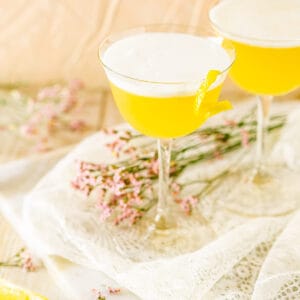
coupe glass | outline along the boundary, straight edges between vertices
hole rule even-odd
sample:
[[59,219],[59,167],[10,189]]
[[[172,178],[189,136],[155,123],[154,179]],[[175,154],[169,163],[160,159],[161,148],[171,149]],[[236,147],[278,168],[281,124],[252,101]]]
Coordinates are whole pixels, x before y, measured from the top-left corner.
[[[299,179],[299,174],[287,168],[284,163],[277,163],[268,161],[268,156],[265,145],[271,104],[274,96],[287,94],[300,86],[300,38],[295,40],[288,40],[283,36],[281,40],[262,39],[253,37],[239,35],[225,30],[214,18],[215,8],[222,9],[220,0],[210,11],[210,20],[216,31],[234,46],[236,53],[236,61],[228,74],[237,85],[248,92],[257,95],[257,131],[256,156],[251,164],[235,169],[228,177],[223,187],[236,186],[228,192],[229,196],[224,199],[225,206],[233,211],[250,216],[273,216],[286,214],[294,210],[299,203],[300,190]],[[272,5],[267,9],[272,10]]]
[[[125,120],[137,130],[145,135],[157,138],[159,167],[158,198],[157,207],[154,215],[149,214],[135,227],[139,227],[139,243],[145,243],[146,247],[150,248],[155,252],[168,254],[182,253],[194,250],[212,238],[214,234],[210,227],[204,221],[200,214],[195,213],[191,216],[185,216],[177,207],[169,192],[169,180],[171,149],[172,139],[189,134],[203,124],[208,116],[201,108],[197,111],[199,98],[196,94],[199,87],[206,78],[200,78],[194,81],[182,82],[154,82],[145,80],[141,78],[133,78],[126,74],[120,74],[104,61],[103,54],[113,43],[121,39],[138,34],[150,32],[175,33],[181,33],[203,37],[212,43],[226,50],[229,58],[228,63],[224,69],[220,71],[212,86],[203,96],[202,101],[209,103],[219,103],[218,98],[226,75],[234,59],[234,49],[227,44],[225,49],[222,43],[223,39],[219,37],[213,37],[212,32],[207,29],[201,29],[172,25],[156,25],[137,28],[108,37],[100,46],[100,59],[110,83],[113,96],[118,108]],[[136,94],[128,91],[123,87],[133,85],[141,92]],[[157,91],[168,96],[153,96],[153,91]],[[130,256],[128,248],[120,250],[126,256]],[[194,92],[187,94],[183,92],[191,89]],[[122,247],[118,242],[118,250]],[[110,79],[114,77],[114,82]],[[122,86],[118,86],[118,81]],[[145,69],[147,63],[145,60]]]

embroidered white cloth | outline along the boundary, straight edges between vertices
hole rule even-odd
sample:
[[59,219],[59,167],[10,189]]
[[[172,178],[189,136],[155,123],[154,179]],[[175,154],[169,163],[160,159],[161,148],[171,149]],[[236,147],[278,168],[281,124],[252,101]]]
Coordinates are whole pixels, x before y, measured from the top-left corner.
[[[98,162],[112,159],[110,152],[104,146],[107,137],[98,133],[86,139],[57,164],[37,185],[27,197],[22,209],[26,223],[26,234],[40,255],[48,258],[53,255],[64,257],[81,266],[78,270],[92,269],[89,274],[94,285],[98,273],[99,281],[110,276],[114,281],[114,285],[124,286],[124,299],[247,299],[300,299],[300,239],[298,231],[300,223],[300,211],[284,217],[248,218],[231,213],[215,199],[206,198],[200,207],[216,233],[216,239],[195,252],[178,256],[150,259],[145,256],[145,261],[134,262],[121,257],[115,249],[112,237],[118,235],[118,229],[101,224],[93,203],[88,201],[70,188],[70,181],[74,176],[75,168],[74,159],[80,159]],[[297,138],[300,121],[300,111],[294,111],[290,117],[287,125],[281,134],[272,154],[273,159],[285,161],[297,169],[300,162],[300,146]],[[0,185],[4,203],[7,198],[22,199],[26,188],[17,195],[14,190],[15,185],[35,170],[23,164],[11,163],[0,168]],[[73,299],[89,299],[87,295],[83,296],[79,276],[76,280],[67,281],[72,287],[67,290],[73,290]],[[31,164],[44,169],[35,176],[41,176],[51,164],[47,165],[48,157]],[[202,164],[200,169],[210,172],[225,162],[218,162],[214,164]],[[129,239],[134,242],[134,230]],[[64,273],[63,268],[57,272]],[[44,162],[46,167],[42,168]]]

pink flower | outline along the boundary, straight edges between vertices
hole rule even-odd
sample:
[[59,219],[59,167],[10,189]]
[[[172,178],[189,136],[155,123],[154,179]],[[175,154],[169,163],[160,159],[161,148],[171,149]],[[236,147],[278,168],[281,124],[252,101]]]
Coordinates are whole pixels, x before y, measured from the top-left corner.
[[126,141],[123,140],[119,138],[116,139],[116,140],[110,143],[106,144],[106,145],[116,157],[119,157],[121,152],[126,145]]
[[130,147],[128,147],[128,148],[124,150],[124,153],[131,155],[135,155],[136,153],[136,148],[132,146]]
[[69,125],[71,130],[74,131],[80,131],[86,127],[86,125],[85,121],[81,120],[75,120],[71,121]]
[[132,193],[128,195],[129,199],[128,204],[131,206],[136,206],[141,205],[143,201],[142,200],[140,196],[136,193],[132,192],[134,193]]
[[37,267],[34,263],[33,260],[33,259],[30,253],[26,251],[22,251],[20,254],[20,255],[22,262],[22,266],[24,270],[28,272],[32,272],[36,271]]
[[45,152],[51,150],[51,148],[47,143],[47,138],[42,138],[35,144],[34,149],[35,151],[40,152]]
[[104,221],[111,216],[112,212],[111,206],[110,208],[106,203],[101,203],[101,201],[98,205],[98,206],[100,209],[101,210],[100,219],[103,222]]
[[68,86],[69,86],[70,91],[75,92],[76,92],[84,88],[85,84],[84,86],[84,82],[79,79],[74,79],[70,81]]
[[135,210],[134,210],[131,215],[129,220],[130,222],[131,227],[132,225],[136,224],[137,221],[142,218],[143,215],[142,212]]
[[133,173],[129,173],[128,177],[129,179],[129,181],[133,189],[133,194],[136,196],[140,193],[142,184],[142,180],[138,180],[134,174]]
[[118,294],[122,291],[121,290],[120,288],[116,288],[108,287],[108,290],[109,294],[114,295]]
[[52,98],[57,97],[61,88],[59,85],[55,85],[53,86],[44,88],[39,91],[37,96],[37,100],[40,101],[44,100],[48,98]]
[[79,173],[85,171],[98,171],[102,169],[104,167],[100,164],[93,163],[77,160],[76,159],[77,169]]
[[60,106],[59,111],[60,109],[61,113],[68,113],[75,107],[77,103],[77,99],[76,98],[72,96],[69,96],[64,99],[63,100],[60,104]]
[[101,291],[98,290],[94,288],[93,287],[92,292],[95,296],[96,298],[97,296],[96,300],[106,300],[106,298]]
[[35,124],[28,122],[30,123],[25,124],[20,127],[20,133],[24,136],[30,136],[35,135],[39,132],[38,131],[35,125]]
[[194,196],[188,196],[181,199],[175,199],[176,202],[179,203],[184,212],[188,215],[190,215],[192,213],[192,209],[195,207],[198,202],[198,199]]
[[74,189],[82,191],[84,195],[89,196],[94,187],[94,183],[95,181],[93,177],[83,175],[84,171],[83,171],[75,177],[75,179],[71,181],[71,185]]
[[93,294],[97,297],[96,300],[106,300],[106,297],[110,295],[112,295],[111,296],[120,294],[121,290],[120,288],[115,288],[111,287],[107,286],[109,287],[103,287],[102,291],[101,291],[98,289],[93,288],[92,291]]
[[56,118],[57,118],[58,114],[55,110],[55,108],[51,105],[46,105],[39,111],[41,112],[39,112],[42,119],[45,118],[48,120],[52,120]]
[[173,195],[176,196],[180,193],[181,189],[181,187],[178,183],[174,182],[171,184],[171,190]]
[[243,148],[244,147],[248,147],[249,145],[249,132],[247,130],[243,129],[241,129],[240,132],[242,140],[241,140]]
[[152,159],[149,166],[149,173],[151,173],[155,175],[158,175],[159,171],[159,163],[158,159]]
[[215,150],[213,154],[214,158],[219,160],[222,159],[222,155],[219,150]]
[[131,225],[135,224],[139,218],[140,219],[142,217],[142,213],[135,209],[131,207],[127,204],[121,201],[120,206],[122,209],[122,210],[121,214],[116,217],[113,224],[118,225],[125,220],[128,219],[130,224]]

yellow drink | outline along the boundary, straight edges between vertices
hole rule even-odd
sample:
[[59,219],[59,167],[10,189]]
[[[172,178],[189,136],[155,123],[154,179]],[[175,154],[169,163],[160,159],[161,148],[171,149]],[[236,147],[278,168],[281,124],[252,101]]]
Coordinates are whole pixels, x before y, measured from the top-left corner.
[[222,40],[214,38],[205,38],[189,34],[173,32],[146,32],[132,35],[110,44],[100,56],[105,67],[115,101],[124,119],[136,129],[147,136],[162,138],[173,138],[183,136],[192,132],[205,122],[208,117],[231,107],[228,103],[217,101],[228,69],[232,62],[232,57],[229,49],[225,50],[222,45]]
[[227,0],[221,1],[214,7],[210,10],[210,20],[217,31],[234,45],[236,52],[236,60],[230,71],[230,75],[237,85],[253,94],[268,95],[274,96],[287,93],[300,86],[300,0]]
[[253,45],[249,45],[244,43],[231,40],[231,42],[234,46],[236,51],[236,60],[230,71],[230,76],[237,85],[251,93],[257,94],[278,95],[287,93],[300,86],[300,47],[265,47]]
[[[143,239],[147,238],[147,243],[142,244],[159,258],[161,254],[172,252],[176,254],[193,251],[199,248],[199,243],[202,243],[202,228],[199,238],[195,238],[194,232],[199,224],[198,220],[186,222],[181,222],[182,214],[172,207],[173,198],[169,193],[168,189],[171,159],[171,138],[183,136],[194,131],[213,115],[232,108],[231,104],[227,101],[218,101],[222,84],[234,59],[234,50],[222,45],[223,39],[215,37],[208,37],[206,31],[202,32],[189,27],[185,28],[172,25],[160,25],[138,28],[119,35],[107,38],[100,47],[100,58],[111,86],[111,90],[117,106],[124,119],[138,131],[148,136],[156,137],[159,168],[157,209],[154,218],[145,218],[146,227],[142,226],[138,233]],[[178,241],[180,245],[174,244],[166,248],[165,237],[169,241]],[[210,228],[205,237],[211,234]],[[142,191],[139,196],[146,196]],[[133,257],[130,249],[129,258]],[[183,225],[185,230],[180,230]],[[123,249],[121,255],[124,255]]]
[[[206,120],[203,111],[198,111],[196,103],[196,95],[188,96],[154,97],[138,95],[128,92],[111,83],[111,89],[118,108],[126,121],[132,125],[136,129],[142,133],[149,136],[164,138],[176,137],[183,136],[194,131],[196,129]],[[213,103],[217,101],[221,90],[221,84],[207,92],[203,101],[207,101]]]

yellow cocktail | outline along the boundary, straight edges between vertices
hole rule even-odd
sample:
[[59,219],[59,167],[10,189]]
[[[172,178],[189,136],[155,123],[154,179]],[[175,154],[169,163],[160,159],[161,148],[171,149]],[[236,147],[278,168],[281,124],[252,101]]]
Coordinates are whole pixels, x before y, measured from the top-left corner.
[[300,78],[299,74],[300,62],[300,46],[286,47],[280,45],[272,47],[255,45],[251,45],[251,40],[248,43],[231,40],[237,54],[237,59],[230,72],[230,76],[237,85],[251,93],[269,95],[278,95],[285,94],[300,86]]
[[[201,114],[203,112],[196,109],[196,94],[187,96],[153,97],[138,95],[128,92],[120,88],[113,84],[111,84],[111,88],[114,98],[119,109],[126,121],[139,131],[148,136],[163,138],[173,138],[183,136],[196,130],[206,120],[206,116]],[[205,97],[204,101],[214,103],[217,101],[221,90],[221,83],[218,86],[208,91]]]
[[224,79],[225,71],[232,63],[232,49],[224,49],[221,40],[210,38],[205,38],[190,34],[171,32],[145,32],[144,34],[138,33],[119,39],[106,48],[101,54],[103,63],[107,66],[106,71],[115,101],[124,119],[136,129],[146,135],[161,138],[173,138],[183,136],[196,130],[208,117],[202,106],[197,105],[197,99],[196,95],[201,84],[206,78],[209,71],[216,70],[220,73],[211,84],[205,92],[201,101],[213,109],[218,99]]
[[[170,168],[170,153],[171,139],[189,134],[198,128],[211,116],[232,107],[228,101],[218,101],[222,85],[234,58],[234,52],[232,47],[225,47],[222,38],[211,37],[194,28],[163,25],[161,26],[151,26],[135,29],[108,39],[100,46],[100,58],[109,81],[114,99],[124,119],[137,130],[145,135],[158,138],[159,176],[157,215],[146,226],[148,232],[144,232],[142,238],[150,235],[156,246],[155,251],[166,251],[166,244],[174,248],[179,247],[187,251],[195,250],[202,242],[202,236],[197,238],[193,234],[199,225],[199,219],[190,218],[189,222],[180,222],[183,216],[174,209],[171,209],[172,203],[168,189],[168,180]],[[207,236],[211,234],[210,228],[203,226]],[[184,230],[182,226],[187,226]]]
[[[232,209],[250,215],[278,215],[288,213],[296,207],[300,189],[297,184],[299,175],[289,170],[286,166],[267,163],[267,157],[264,150],[265,139],[271,103],[274,96],[287,94],[300,86],[300,0],[227,0],[220,1],[210,10],[210,20],[217,32],[234,45],[236,53],[236,60],[230,72],[230,76],[237,85],[243,89],[258,96],[257,154],[253,166],[235,171],[227,179],[232,181],[239,182],[236,189],[230,191],[230,195],[227,200],[228,206]],[[232,186],[228,181],[225,185]]]

